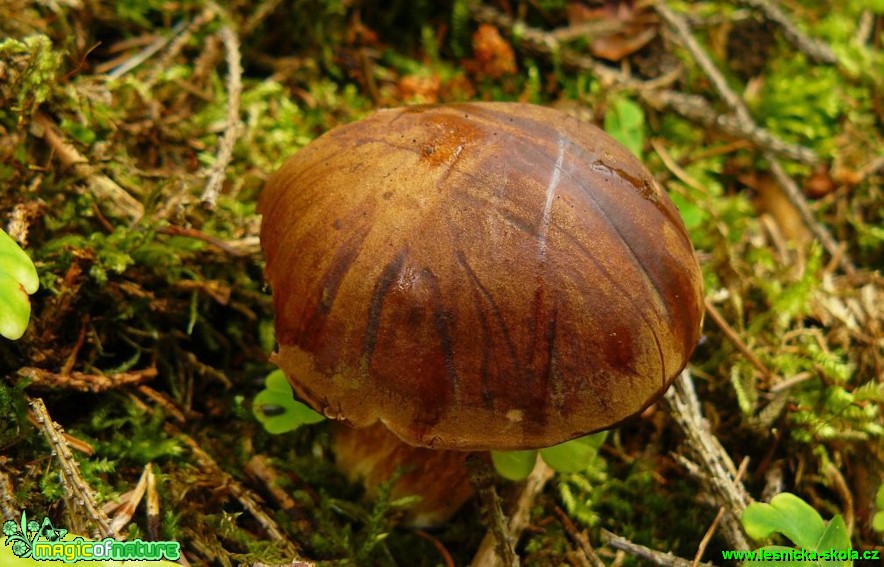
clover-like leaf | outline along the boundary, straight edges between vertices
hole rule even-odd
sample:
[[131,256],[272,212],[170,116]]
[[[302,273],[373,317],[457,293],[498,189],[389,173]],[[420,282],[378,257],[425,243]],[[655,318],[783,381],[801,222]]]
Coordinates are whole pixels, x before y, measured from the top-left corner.
[[763,540],[768,538],[774,533],[781,533],[798,546],[807,549],[815,549],[826,529],[825,523],[820,515],[808,504],[796,495],[784,492],[773,497],[769,504],[759,503],[751,503],[744,512],[741,519],[743,526],[750,537],[756,540]]
[[36,292],[39,286],[39,281],[35,266],[28,256],[8,234],[0,229],[0,335],[12,340],[16,340],[22,336],[27,327],[31,311],[30,302],[28,295]]
[[531,472],[535,465],[537,454],[537,450],[527,450],[523,451],[491,451],[492,461],[497,472],[503,477],[509,480],[517,481],[526,478]]
[[257,418],[270,434],[279,434],[294,430],[302,425],[317,423],[324,420],[324,416],[306,405],[295,400],[292,390],[285,376],[281,370],[275,370],[268,375],[265,382],[265,389],[258,393],[253,402],[253,410]]
[[540,450],[541,457],[550,467],[559,472],[570,473],[585,470],[596,458],[599,449],[606,439],[607,431],[585,436]]
[[636,156],[641,157],[645,138],[645,116],[641,107],[627,98],[617,98],[605,113],[604,128],[606,132],[629,149]]

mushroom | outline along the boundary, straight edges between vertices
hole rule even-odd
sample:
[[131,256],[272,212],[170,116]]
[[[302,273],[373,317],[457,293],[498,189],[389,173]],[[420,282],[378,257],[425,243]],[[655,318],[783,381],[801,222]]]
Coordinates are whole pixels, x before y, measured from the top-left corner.
[[[421,476],[431,489],[414,522],[443,522],[470,494],[463,465],[467,451],[539,449],[614,426],[656,401],[686,364],[699,338],[703,311],[701,273],[682,220],[664,191],[636,158],[600,129],[551,108],[516,103],[464,103],[381,110],[357,122],[333,129],[296,153],[267,183],[259,202],[266,279],[272,287],[279,349],[274,357],[300,398],[326,416],[347,424],[338,428],[338,461],[368,480],[369,488],[390,474],[413,446],[422,461],[394,489],[394,495],[421,491],[416,484]],[[367,461],[373,456],[382,470],[373,472]]]

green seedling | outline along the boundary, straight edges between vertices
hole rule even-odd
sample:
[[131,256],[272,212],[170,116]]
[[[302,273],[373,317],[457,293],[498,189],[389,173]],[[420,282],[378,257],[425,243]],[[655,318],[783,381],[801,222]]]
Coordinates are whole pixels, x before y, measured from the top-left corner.
[[[492,451],[491,455],[495,468],[500,475],[510,480],[522,480],[533,470],[538,453],[550,467],[559,472],[569,473],[584,470],[594,461],[600,447],[604,442],[607,432],[601,432],[540,450],[516,451]],[[325,420],[324,416],[294,398],[292,388],[281,370],[275,370],[267,376],[264,389],[254,399],[253,410],[257,418],[270,434],[280,434],[292,431],[303,425],[313,424]]]
[[635,155],[641,159],[645,136],[645,117],[642,108],[637,104],[627,98],[616,98],[605,113],[604,128],[606,132],[629,149]]
[[[851,543],[844,520],[839,514],[826,523],[817,511],[796,495],[789,493],[780,493],[772,498],[769,504],[761,503],[752,503],[746,508],[741,519],[744,528],[749,536],[758,541],[766,540],[776,533],[783,535],[798,547],[806,551],[824,554],[833,550],[844,552],[851,550]],[[811,561],[787,562],[772,560],[746,561],[746,565],[774,566],[779,565],[819,565],[825,567],[846,567],[852,565],[852,561],[847,559],[828,558]],[[790,552],[792,548],[774,545],[762,547],[759,551],[780,552]]]
[[270,434],[280,434],[294,430],[303,425],[313,424],[323,421],[325,417],[302,403],[295,400],[292,389],[283,372],[277,369],[268,375],[265,382],[265,389],[258,393],[253,404],[253,410],[257,418]]
[[498,473],[505,478],[516,481],[521,480],[529,475],[535,464],[538,454],[550,467],[558,472],[569,473],[582,471],[589,467],[595,459],[599,449],[606,439],[607,432],[603,431],[539,450],[517,451],[492,451],[491,455],[494,466]]
[[875,502],[877,511],[873,517],[872,522],[872,528],[879,532],[884,532],[884,484],[882,484],[877,491]]
[[27,255],[9,235],[0,229],[0,334],[8,339],[15,340],[23,335],[29,322],[31,309],[29,295],[35,293],[40,285],[36,269],[32,261]]

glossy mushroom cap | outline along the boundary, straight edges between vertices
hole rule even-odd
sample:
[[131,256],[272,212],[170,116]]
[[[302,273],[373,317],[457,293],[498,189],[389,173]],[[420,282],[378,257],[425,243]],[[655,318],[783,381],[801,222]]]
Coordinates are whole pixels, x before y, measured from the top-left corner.
[[266,277],[273,289],[279,350],[276,360],[302,399],[324,414],[362,428],[379,420],[404,441],[417,446],[467,450],[542,448],[612,426],[646,407],[663,393],[686,364],[699,338],[703,310],[701,275],[689,238],[673,204],[638,160],[598,128],[546,107],[507,103],[468,103],[381,110],[358,122],[331,130],[297,153],[268,181],[258,207],[263,216],[261,239],[267,262]]

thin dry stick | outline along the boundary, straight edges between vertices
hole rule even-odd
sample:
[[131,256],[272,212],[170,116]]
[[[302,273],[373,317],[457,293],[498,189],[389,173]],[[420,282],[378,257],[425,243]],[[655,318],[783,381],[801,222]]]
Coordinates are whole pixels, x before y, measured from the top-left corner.
[[818,40],[805,35],[792,21],[774,0],[735,0],[735,3],[750,7],[761,11],[767,19],[779,25],[783,30],[785,36],[793,45],[806,54],[815,62],[820,63],[834,65],[839,63],[837,56],[827,45]]
[[151,464],[147,464],[134,490],[127,493],[125,501],[118,507],[114,515],[111,525],[114,530],[118,532],[122,530],[131,520],[146,491],[147,485],[147,471]]
[[46,438],[60,465],[62,477],[62,482],[68,493],[70,503],[78,507],[77,511],[85,514],[86,518],[91,521],[94,532],[101,539],[118,536],[113,528],[109,519],[95,500],[94,493],[80,474],[79,466],[64,438],[61,426],[54,422],[49,415],[44,403],[39,397],[29,401],[35,419],[39,428]]
[[14,492],[12,483],[8,474],[0,470],[0,513],[3,519],[19,518],[20,514],[20,509]]
[[242,34],[245,36],[249,35],[269,16],[273,13],[280,4],[282,0],[263,0],[256,8],[252,9],[249,17],[242,27]]
[[655,6],[655,10],[676,32],[681,41],[710,80],[715,88],[731,110],[735,115],[741,127],[748,130],[754,126],[754,121],[740,97],[730,89],[725,78],[718,70],[710,59],[706,56],[699,44],[691,34],[686,21],[675,13],[664,2],[658,2]]
[[288,539],[276,521],[264,512],[260,504],[261,499],[227,473],[197,444],[195,440],[172,424],[166,421],[165,427],[166,431],[183,441],[191,451],[198,462],[207,473],[220,480],[220,485],[224,486],[261,525],[267,533],[273,540],[282,544],[286,553],[296,561],[300,561],[298,548],[295,543]]
[[842,501],[843,505],[844,518],[847,529],[847,533],[853,533],[855,521],[855,514],[853,494],[844,477],[840,470],[831,462],[827,462],[824,467],[823,472],[827,480],[832,484]]
[[431,543],[441,556],[446,567],[455,567],[456,565],[452,557],[446,548],[439,540],[423,530],[417,529],[414,533],[419,537]]
[[276,505],[283,511],[288,512],[296,509],[297,505],[294,500],[287,491],[278,486],[278,480],[279,476],[265,456],[261,455],[255,455],[248,462],[245,467],[245,473],[249,478],[262,484],[270,495]]
[[[514,541],[509,532],[502,510],[500,500],[494,485],[495,479],[495,472],[489,463],[477,455],[472,455],[467,458],[470,480],[480,500],[483,513],[483,519],[494,539],[497,557],[505,567],[519,567],[520,561],[514,549]],[[473,567],[478,567],[474,558]],[[496,562],[492,558],[492,563]]]
[[226,86],[228,95],[227,114],[227,122],[215,161],[210,169],[207,182],[201,197],[203,204],[209,208],[214,208],[219,193],[222,185],[226,169],[230,162],[237,137],[240,124],[239,116],[240,100],[242,89],[242,72],[239,40],[235,31],[228,25],[224,25],[219,32],[220,37],[224,45],[228,70],[228,74]]
[[107,75],[112,78],[119,77],[132,70],[150,58],[164,48],[174,38],[186,28],[187,24],[187,20],[183,20],[173,27],[169,34],[161,37],[152,42],[139,52],[111,70]]
[[145,385],[139,385],[137,389],[140,393],[149,398],[159,405],[168,415],[179,423],[186,423],[186,417],[183,412],[169,396]]
[[313,527],[301,508],[297,504],[287,491],[279,486],[279,474],[273,467],[267,458],[262,455],[254,455],[245,466],[245,472],[252,481],[263,485],[277,507],[288,514],[291,519],[293,527],[301,534],[309,535],[313,533]]
[[[742,128],[750,129],[757,126],[743,100],[729,87],[725,78],[692,35],[685,19],[673,11],[662,1],[654,5],[656,10],[675,32],[681,42],[707,76],[722,98],[730,108]],[[801,190],[781,166],[775,154],[770,149],[762,148],[762,154],[769,165],[772,173],[790,201],[798,211],[802,219],[833,258],[838,258],[841,266],[847,274],[855,274],[855,267],[850,259],[825,226],[816,220]]]
[[94,167],[89,164],[87,159],[79,153],[73,145],[66,141],[63,135],[54,123],[41,112],[35,112],[34,117],[34,123],[40,128],[42,136],[64,165],[72,168],[76,174],[84,179],[98,202],[107,207],[113,214],[127,217],[134,221],[140,219],[144,213],[143,205],[115,182],[105,175],[96,172]]
[[152,470],[152,464],[149,462],[145,470],[147,481],[147,503],[146,508],[147,530],[148,537],[154,541],[160,540],[160,503],[158,491],[156,485],[156,476]]
[[[693,567],[692,561],[676,556],[670,552],[665,553],[640,545],[602,528],[601,534],[606,544],[616,549],[622,550],[632,555],[646,560],[655,565],[667,567]],[[717,567],[712,563],[700,563],[699,567]]]
[[726,537],[733,548],[743,550],[751,548],[739,520],[743,511],[751,500],[742,484],[737,477],[737,470],[732,461],[718,440],[711,432],[709,424],[703,416],[700,407],[689,371],[685,368],[664,396],[670,414],[684,436],[694,458],[700,465],[694,464],[684,458],[679,459],[681,463],[702,476],[716,500],[726,507],[728,512],[722,520]]
[[647,104],[657,109],[668,108],[688,119],[708,128],[713,128],[731,136],[747,140],[758,147],[806,164],[817,164],[821,159],[809,148],[780,140],[764,129],[752,124],[749,128],[734,116],[715,111],[703,97],[660,88],[654,81],[646,82],[634,79],[619,71],[593,58],[562,47],[553,35],[523,24],[489,6],[473,3],[469,6],[473,18],[480,23],[490,23],[509,32],[514,38],[514,42],[521,49],[557,59],[563,67],[591,72],[604,83],[624,89],[634,90]]
[[[65,432],[61,432],[66,443],[71,449],[83,454],[88,457],[91,457],[95,451],[91,444],[85,441],[75,437]],[[38,426],[36,418],[33,412],[29,412],[28,416],[29,420],[33,425]]]
[[[705,551],[726,511],[725,507],[721,506],[712,522],[700,542],[693,561],[693,567],[697,567],[700,563]],[[749,460],[748,456],[743,458],[734,481],[740,481],[747,470]]]
[[86,374],[81,372],[55,373],[33,367],[25,367],[18,370],[18,375],[31,380],[31,385],[40,388],[56,389],[65,388],[83,392],[97,393],[129,385],[140,384],[157,376],[157,368],[150,368],[128,372],[122,372],[108,375]]
[[821,163],[820,157],[811,149],[800,145],[788,143],[777,138],[764,128],[754,125],[748,128],[733,115],[719,112],[712,108],[707,100],[703,97],[670,90],[657,90],[643,89],[636,92],[645,103],[656,109],[668,108],[687,119],[704,127],[717,130],[729,136],[748,141],[757,148],[771,151],[780,156],[809,165]]
[[234,241],[224,241],[194,228],[169,225],[158,229],[159,233],[187,237],[197,239],[212,245],[218,248],[224,252],[234,256],[241,257],[256,254],[260,252],[260,243],[258,237],[254,237],[253,241],[245,242],[248,237]]
[[214,19],[218,13],[218,9],[210,4],[198,15],[187,24],[185,29],[172,39],[167,48],[154,64],[149,75],[144,80],[145,88],[150,88],[160,77],[163,71],[169,68],[172,62],[181,52],[187,45],[196,31]]
[[554,510],[556,514],[559,518],[566,532],[579,547],[582,552],[591,562],[594,567],[605,567],[604,563],[596,553],[589,541],[584,532],[579,532],[569,516],[557,505]]
[[706,308],[706,312],[725,335],[735,346],[764,377],[770,383],[774,382],[773,374],[767,368],[748,347],[737,334],[735,330],[731,327],[713,304],[709,298],[705,298],[704,303]]
[[[554,471],[541,459],[537,459],[534,468],[526,480],[517,500],[514,513],[510,516],[509,527],[509,534],[513,541],[518,541],[530,521],[530,511],[537,497],[543,490],[547,482],[554,476]],[[471,563],[471,567],[497,567],[500,563],[494,550],[495,540],[493,534],[487,533],[483,539],[478,550]]]

